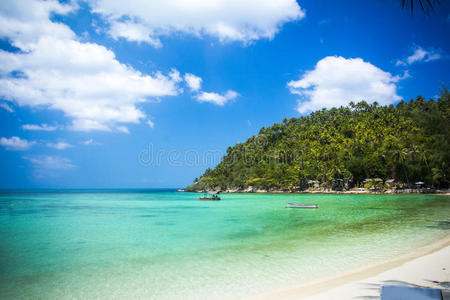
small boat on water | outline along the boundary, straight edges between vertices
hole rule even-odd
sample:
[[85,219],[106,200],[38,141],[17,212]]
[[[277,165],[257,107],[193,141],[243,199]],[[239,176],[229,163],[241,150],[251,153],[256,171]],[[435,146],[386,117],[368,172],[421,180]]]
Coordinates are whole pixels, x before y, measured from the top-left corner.
[[294,208],[317,208],[320,206],[317,204],[296,204],[285,202],[287,206],[287,207]]
[[204,197],[199,197],[198,200],[215,201],[221,200],[221,198],[217,195],[219,194],[206,194],[206,193],[202,196]]
[[185,192],[185,190],[183,189],[178,189],[177,192]]

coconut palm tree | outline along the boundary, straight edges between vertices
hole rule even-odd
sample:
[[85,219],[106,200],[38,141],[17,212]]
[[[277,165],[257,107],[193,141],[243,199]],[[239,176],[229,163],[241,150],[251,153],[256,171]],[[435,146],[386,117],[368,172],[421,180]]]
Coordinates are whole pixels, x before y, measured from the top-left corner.
[[424,13],[428,15],[430,11],[434,10],[434,5],[439,4],[439,0],[401,0],[402,9],[403,8],[405,8],[409,6],[411,10],[411,14],[413,14],[414,6],[415,6],[419,5],[421,9]]

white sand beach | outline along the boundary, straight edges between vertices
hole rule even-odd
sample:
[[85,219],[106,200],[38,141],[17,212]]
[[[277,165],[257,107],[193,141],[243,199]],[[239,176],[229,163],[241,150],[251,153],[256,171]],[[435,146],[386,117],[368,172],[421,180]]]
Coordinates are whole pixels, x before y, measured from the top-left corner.
[[342,274],[336,277],[321,280],[282,291],[278,291],[260,296],[254,299],[306,299],[310,300],[349,299],[379,299],[381,285],[395,285],[440,288],[444,293],[444,299],[449,299],[450,281],[450,236],[448,238],[437,243],[418,249],[414,252],[380,264]]

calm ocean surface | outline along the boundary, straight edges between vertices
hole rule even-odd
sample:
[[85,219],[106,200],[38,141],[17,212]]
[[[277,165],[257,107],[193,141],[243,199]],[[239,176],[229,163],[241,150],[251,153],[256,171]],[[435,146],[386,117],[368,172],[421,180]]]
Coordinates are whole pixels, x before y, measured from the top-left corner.
[[[187,299],[243,298],[277,288],[288,287],[382,261],[426,245],[450,235],[450,197],[427,195],[289,195],[254,194],[224,194],[221,201],[213,202],[197,201],[198,194],[180,193],[170,190],[64,190],[60,191],[4,190],[0,192],[0,299],[124,298]],[[284,201],[299,203],[319,203],[320,209],[285,209]]]

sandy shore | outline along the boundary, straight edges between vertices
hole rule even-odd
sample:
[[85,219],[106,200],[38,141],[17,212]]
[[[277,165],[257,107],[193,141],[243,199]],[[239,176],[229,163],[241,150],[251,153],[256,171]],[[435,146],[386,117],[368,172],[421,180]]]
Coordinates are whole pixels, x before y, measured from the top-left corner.
[[[399,190],[395,191],[391,190],[381,191],[359,190],[354,190],[338,191],[330,190],[296,191],[292,192],[284,191],[272,191],[258,190],[254,191],[236,190],[212,190],[207,193],[214,194],[220,193],[225,194],[285,194],[289,195],[296,194],[335,194],[342,195],[340,194],[379,195],[437,195],[450,196],[450,190],[437,190],[432,192],[428,191],[408,190]],[[196,193],[201,194],[205,192],[199,191],[190,191],[180,190],[177,192]]]
[[450,236],[434,244],[418,249],[412,253],[375,265],[343,274],[337,277],[329,278],[303,285],[300,285],[287,290],[282,290],[258,296],[254,299],[306,299],[310,300],[349,299],[379,299],[380,285],[400,285],[426,287],[439,288],[447,291],[444,299],[450,299],[448,290],[450,290]]

